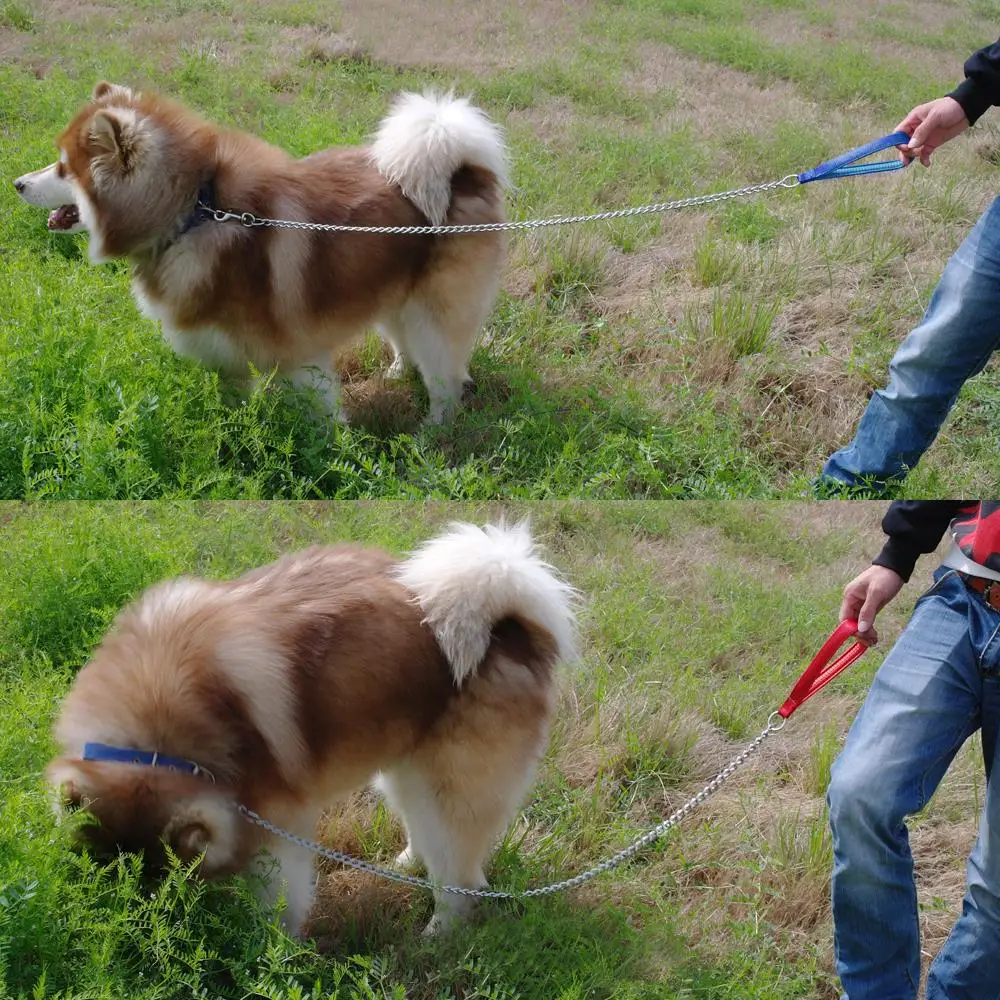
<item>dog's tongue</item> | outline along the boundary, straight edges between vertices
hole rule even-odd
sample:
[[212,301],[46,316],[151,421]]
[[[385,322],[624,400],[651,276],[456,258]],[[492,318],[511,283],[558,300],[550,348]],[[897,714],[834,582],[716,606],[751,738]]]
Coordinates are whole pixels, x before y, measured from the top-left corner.
[[69,229],[79,221],[79,214],[76,204],[68,204],[60,207],[49,214],[47,226],[51,230]]

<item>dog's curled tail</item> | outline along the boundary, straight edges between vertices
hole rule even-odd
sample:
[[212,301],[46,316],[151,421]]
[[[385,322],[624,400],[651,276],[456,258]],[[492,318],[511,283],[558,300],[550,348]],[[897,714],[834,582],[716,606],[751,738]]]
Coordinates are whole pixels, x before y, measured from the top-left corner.
[[569,660],[574,656],[574,608],[578,594],[538,555],[526,521],[515,525],[488,525],[484,528],[462,523],[453,524],[446,533],[425,543],[396,569],[396,578],[411,590],[450,665],[458,686],[482,663],[490,645],[493,626],[512,615],[552,636],[558,660]]
[[445,222],[452,196],[451,178],[461,167],[476,167],[491,172],[501,187],[508,187],[508,155],[501,129],[466,99],[448,95],[404,93],[397,99],[376,133],[370,151],[371,159],[380,172],[423,212],[433,226]]

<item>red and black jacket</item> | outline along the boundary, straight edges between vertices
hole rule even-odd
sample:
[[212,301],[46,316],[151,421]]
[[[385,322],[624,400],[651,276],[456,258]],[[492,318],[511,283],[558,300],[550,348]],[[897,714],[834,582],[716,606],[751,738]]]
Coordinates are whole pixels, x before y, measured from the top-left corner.
[[964,65],[965,81],[948,95],[957,101],[965,113],[970,125],[975,123],[991,106],[1000,105],[1000,40],[972,54]]
[[1000,501],[953,500],[949,501],[898,501],[891,504],[882,521],[882,527],[888,538],[882,550],[873,563],[891,569],[908,581],[920,555],[931,552],[936,548],[949,524],[952,536],[967,557],[982,566],[1000,572]]

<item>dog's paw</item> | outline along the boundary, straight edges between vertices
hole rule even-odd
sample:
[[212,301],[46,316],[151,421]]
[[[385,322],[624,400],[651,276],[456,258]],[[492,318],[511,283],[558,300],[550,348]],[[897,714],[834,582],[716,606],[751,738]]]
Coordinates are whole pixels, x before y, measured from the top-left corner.
[[413,851],[410,845],[406,845],[408,846],[396,856],[394,863],[396,868],[405,869],[413,869],[419,867],[421,861]]
[[406,362],[403,354],[397,354],[394,359],[385,372],[385,378],[388,380],[399,380],[405,377],[406,369]]
[[439,936],[447,930],[454,924],[454,920],[447,917],[439,913],[435,913],[422,932],[422,936],[427,937]]

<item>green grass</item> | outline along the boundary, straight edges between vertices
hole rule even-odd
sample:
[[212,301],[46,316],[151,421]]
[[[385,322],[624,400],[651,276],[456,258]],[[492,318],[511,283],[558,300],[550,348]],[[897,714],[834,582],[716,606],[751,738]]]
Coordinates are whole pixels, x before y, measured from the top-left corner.
[[[33,498],[461,498],[798,496],[825,455],[844,440],[858,411],[864,392],[885,380],[885,358],[922,310],[909,273],[928,286],[992,189],[993,165],[968,155],[951,177],[947,170],[782,192],[688,214],[514,238],[508,281],[471,364],[477,387],[464,410],[438,430],[420,427],[426,397],[417,377],[398,387],[380,383],[387,355],[373,339],[348,360],[350,428],[322,426],[303,399],[276,387],[240,402],[214,374],[174,356],[129,299],[127,266],[90,266],[82,237],[51,236],[41,214],[0,184],[0,205],[10,215],[0,240],[0,289],[5,307],[0,337],[0,496]],[[870,24],[802,2],[607,0],[547,42],[513,10],[502,18],[516,44],[540,46],[540,59],[509,49],[490,70],[467,63],[415,68],[360,49],[329,59],[316,39],[351,27],[348,14],[317,3],[251,4],[237,0],[160,0],[104,5],[77,23],[50,7],[25,1],[0,5],[0,27],[13,52],[0,71],[0,173],[9,178],[51,160],[53,139],[99,77],[162,89],[222,123],[252,130],[300,155],[333,143],[363,143],[396,90],[438,84],[471,93],[509,131],[514,163],[511,214],[527,218],[614,208],[735,187],[796,172],[892,126],[916,101],[930,98],[954,82],[869,50],[870,41],[898,36],[908,49],[954,56],[956,76],[970,35],[989,25],[989,4],[980,4],[962,31],[949,11],[940,33],[912,31],[906,2],[887,7]],[[954,421],[905,491],[946,496],[996,479],[995,372],[971,382]],[[818,336],[842,368],[831,385],[794,396],[779,390],[789,381],[818,386],[811,354],[786,333],[781,314],[808,306],[819,294],[843,298],[850,318]],[[692,329],[705,330],[755,366],[719,365],[716,350],[691,349]],[[735,71],[747,94],[769,93],[774,113],[729,106],[741,90],[712,71]],[[680,58],[711,71],[698,82],[671,66]],[[667,247],[670,266],[649,267],[646,254]],[[718,289],[719,296],[690,302],[690,285]],[[964,432],[970,420],[986,434],[983,446]],[[506,45],[483,28],[481,44]],[[746,302],[730,315],[718,304]]]
[[[611,854],[695,792],[760,729],[830,629],[845,576],[862,566],[878,542],[879,505],[753,505],[684,503],[543,503],[486,507],[480,504],[8,503],[0,508],[5,543],[0,560],[0,718],[0,997],[22,998],[210,996],[214,998],[374,997],[648,998],[827,998],[832,989],[826,895],[830,859],[822,799],[832,757],[881,655],[875,651],[802,710],[770,744],[779,757],[755,758],[719,797],[633,861],[584,892],[511,906],[489,906],[474,928],[431,942],[417,933],[430,912],[425,896],[388,889],[375,899],[334,889],[321,894],[314,942],[288,940],[242,878],[203,886],[177,866],[163,883],[149,882],[131,857],[104,866],[70,851],[65,830],[55,825],[40,773],[53,750],[50,729],[59,699],[123,603],[156,580],[183,573],[228,577],[295,547],[352,539],[403,552],[450,519],[529,514],[549,557],[584,594],[581,662],[567,669],[549,749],[536,785],[489,869],[494,884],[524,886],[551,882]],[[399,826],[384,811],[359,800],[330,825],[329,843],[387,863],[401,846]],[[938,796],[934,822],[958,822],[948,811],[978,778],[979,763],[969,754]],[[884,613],[883,637],[899,627],[924,576],[922,569],[902,597]],[[931,878],[921,892],[942,896]]]
[[9,27],[19,31],[30,31],[34,25],[34,18],[29,8],[12,0],[0,4],[0,27]]
[[721,346],[724,353],[733,361],[749,355],[758,354],[765,349],[769,334],[778,310],[778,303],[764,304],[748,300],[736,293],[727,299],[718,296],[713,299],[704,332],[695,327],[689,335],[694,337],[705,336],[712,342]]

